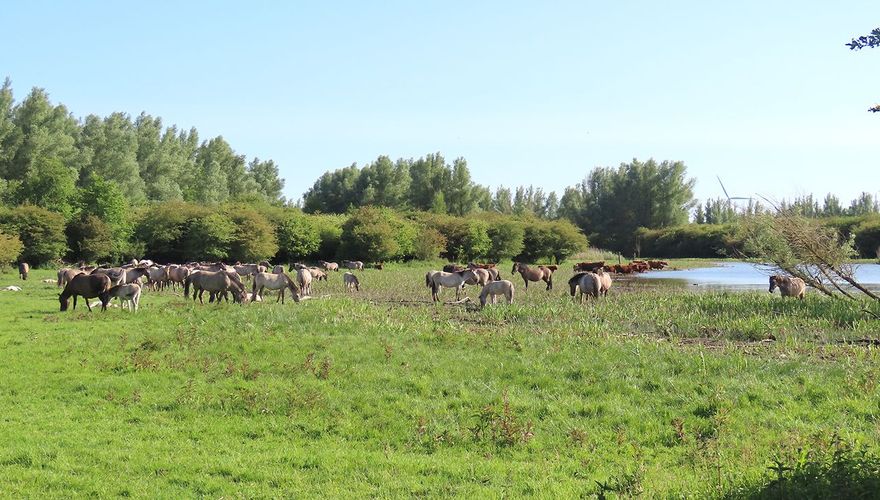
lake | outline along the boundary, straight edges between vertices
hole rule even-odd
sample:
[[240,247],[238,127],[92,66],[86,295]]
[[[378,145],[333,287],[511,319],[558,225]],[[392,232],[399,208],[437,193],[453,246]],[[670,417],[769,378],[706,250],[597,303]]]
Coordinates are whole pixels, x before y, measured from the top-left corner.
[[[696,268],[683,270],[672,270],[654,271],[638,274],[633,281],[646,280],[656,283],[690,287],[695,289],[716,290],[767,290],[769,272],[748,263],[740,262],[721,262],[711,267]],[[880,290],[880,264],[854,264],[856,280],[873,290]]]

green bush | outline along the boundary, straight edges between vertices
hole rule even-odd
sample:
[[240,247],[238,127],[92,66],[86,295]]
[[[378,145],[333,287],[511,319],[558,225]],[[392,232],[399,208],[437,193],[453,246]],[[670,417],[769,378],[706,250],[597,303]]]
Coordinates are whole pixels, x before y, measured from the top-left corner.
[[0,230],[9,235],[16,235],[24,247],[20,259],[34,266],[42,265],[60,258],[67,252],[67,240],[65,232],[65,221],[61,215],[41,207],[30,205],[23,205],[16,208],[0,211]]
[[235,224],[223,215],[212,213],[204,217],[192,221],[184,236],[183,244],[188,259],[201,260],[224,260],[229,258],[231,243],[235,241],[237,228]]
[[554,260],[559,263],[576,253],[585,250],[588,246],[588,240],[577,227],[567,220],[549,221],[534,219],[528,219],[525,223],[522,252],[514,258],[519,261],[526,262],[535,262],[545,260]]
[[195,258],[188,254],[184,244],[191,222],[207,215],[211,212],[205,207],[185,202],[166,202],[153,205],[140,215],[140,219],[135,227],[136,238],[145,246],[144,256],[159,262],[184,262]]
[[636,234],[638,254],[642,256],[673,258],[715,258],[725,255],[731,255],[734,249],[739,246],[735,239],[736,229],[735,225],[693,224],[651,230],[641,227]]
[[390,209],[368,206],[354,210],[343,225],[342,230],[340,252],[344,257],[375,262],[400,259],[412,254],[416,230],[412,223]]
[[2,268],[10,265],[17,260],[23,249],[23,245],[18,237],[14,235],[8,235],[0,232],[0,268]]
[[342,227],[346,219],[343,215],[329,215],[323,214],[321,215],[308,215],[309,219],[315,226],[319,234],[320,243],[316,252],[309,256],[314,258],[331,259],[335,258],[340,252],[342,232]]
[[230,205],[224,211],[227,217],[235,226],[234,236],[229,245],[228,259],[232,261],[255,262],[273,257],[280,249],[276,239],[276,230],[266,217],[249,207],[240,205]]
[[521,222],[512,219],[508,217],[493,217],[489,222],[487,231],[490,241],[490,247],[485,257],[492,262],[498,262],[502,260],[510,259],[522,252],[524,243],[524,237],[525,231]]
[[68,243],[71,250],[71,256],[73,260],[82,260],[88,262],[100,262],[109,260],[114,254],[114,243],[109,226],[96,216],[88,214],[84,214],[67,225],[67,233]]
[[431,227],[421,227],[414,241],[413,258],[420,260],[429,260],[438,258],[445,249],[447,242],[445,237],[437,230]]
[[284,219],[279,222],[275,229],[279,247],[276,260],[283,262],[294,262],[316,254],[320,249],[322,241],[320,228],[315,218],[304,214],[298,210],[286,213]]
[[860,257],[867,258],[880,258],[880,218],[873,218],[862,223],[855,228],[854,233],[854,243],[855,247],[858,252]]

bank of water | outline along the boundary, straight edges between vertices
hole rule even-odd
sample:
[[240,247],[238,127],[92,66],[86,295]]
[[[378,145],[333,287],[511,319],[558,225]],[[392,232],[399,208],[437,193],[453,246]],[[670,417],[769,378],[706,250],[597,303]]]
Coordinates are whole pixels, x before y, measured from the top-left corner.
[[[768,282],[769,270],[749,263],[741,262],[719,262],[712,266],[680,270],[651,271],[637,275],[633,280],[634,285],[642,282],[646,284],[661,284],[682,287],[687,287],[697,290],[759,290],[768,288]],[[858,281],[870,289],[880,291],[880,264],[866,263],[854,265],[855,276]]]

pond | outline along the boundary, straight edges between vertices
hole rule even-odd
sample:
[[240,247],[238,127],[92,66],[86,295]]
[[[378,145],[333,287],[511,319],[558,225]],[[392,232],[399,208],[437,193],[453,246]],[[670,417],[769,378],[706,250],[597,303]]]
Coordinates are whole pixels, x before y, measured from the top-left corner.
[[[633,282],[644,280],[653,283],[687,287],[704,290],[767,290],[769,272],[752,264],[741,262],[719,262],[715,266],[680,270],[651,271],[637,275]],[[880,264],[854,264],[856,279],[871,290],[880,291]]]

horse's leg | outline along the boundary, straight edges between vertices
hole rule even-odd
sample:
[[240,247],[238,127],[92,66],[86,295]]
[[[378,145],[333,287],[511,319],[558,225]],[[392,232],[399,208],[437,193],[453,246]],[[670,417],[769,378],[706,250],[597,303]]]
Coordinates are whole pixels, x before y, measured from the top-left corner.
[[282,306],[284,303],[285,297],[285,290],[286,289],[282,288],[279,294],[279,296],[276,300],[276,304],[280,299]]
[[[86,299],[84,295],[84,299],[87,305],[89,311],[92,312],[92,309],[89,301],[87,297]],[[74,300],[75,302],[76,300],[76,295]]]

